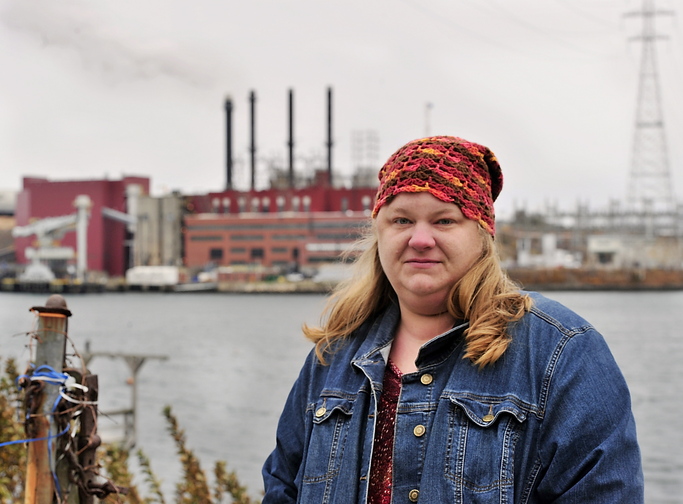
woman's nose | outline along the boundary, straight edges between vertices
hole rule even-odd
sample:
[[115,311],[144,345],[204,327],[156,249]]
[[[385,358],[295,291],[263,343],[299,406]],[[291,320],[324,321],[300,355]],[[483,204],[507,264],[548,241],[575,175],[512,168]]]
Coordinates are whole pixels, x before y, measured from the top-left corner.
[[423,250],[431,248],[435,245],[435,242],[431,227],[425,224],[418,223],[413,227],[413,231],[409,241],[409,245],[416,250]]

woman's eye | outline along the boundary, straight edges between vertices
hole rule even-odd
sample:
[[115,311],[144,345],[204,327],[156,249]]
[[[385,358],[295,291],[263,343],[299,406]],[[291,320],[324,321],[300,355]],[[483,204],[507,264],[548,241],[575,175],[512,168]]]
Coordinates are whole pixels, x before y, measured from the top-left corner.
[[394,219],[394,223],[399,224],[409,224],[410,222],[410,220],[406,218],[399,217]]
[[447,225],[455,223],[456,222],[452,219],[446,218],[441,218],[443,219],[439,219],[436,223],[440,225]]

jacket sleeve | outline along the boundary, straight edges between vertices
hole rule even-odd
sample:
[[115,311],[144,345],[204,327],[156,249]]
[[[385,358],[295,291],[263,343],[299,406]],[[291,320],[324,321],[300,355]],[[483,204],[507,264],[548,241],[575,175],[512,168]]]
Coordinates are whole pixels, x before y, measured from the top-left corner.
[[311,426],[307,420],[307,400],[310,381],[310,371],[317,363],[314,352],[311,352],[290,392],[279,420],[276,435],[276,447],[266,461],[262,469],[265,494],[261,504],[284,504],[297,502],[298,493],[301,483],[301,466],[304,459],[309,433]]
[[644,500],[641,459],[631,407],[630,395],[626,383],[603,338],[598,332],[591,328],[565,340],[554,356],[556,362],[548,371],[548,397],[541,435],[540,452],[541,464],[537,489],[540,502],[557,503],[643,504]]

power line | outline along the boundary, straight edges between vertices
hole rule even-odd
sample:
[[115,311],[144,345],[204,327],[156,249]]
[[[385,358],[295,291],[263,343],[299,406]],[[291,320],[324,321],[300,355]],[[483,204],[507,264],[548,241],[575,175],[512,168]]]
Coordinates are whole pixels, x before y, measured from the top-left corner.
[[[520,49],[509,42],[508,37],[499,40],[484,34],[496,32],[476,30],[446,14],[443,10],[436,12],[427,3],[410,0],[401,0],[406,4],[447,28],[449,36],[455,30],[490,45],[511,52],[521,53],[526,56],[543,59],[549,59],[556,60],[556,56],[546,56],[538,52],[534,53],[524,49]],[[492,9],[483,9],[481,3],[462,0],[478,10],[485,12],[487,16],[494,15],[507,20],[529,31],[539,34],[544,38],[569,48],[575,52],[593,57],[612,58],[613,55],[587,50],[562,38],[547,30],[541,28],[534,24],[520,19],[499,5]]]
[[544,37],[555,42],[582,53],[594,56],[598,56],[605,57],[606,55],[598,53],[594,51],[589,51],[557,36],[553,33],[543,29],[534,24],[521,19],[499,5],[498,6],[498,10],[508,19],[520,26],[526,29],[542,35]]
[[574,0],[555,0],[555,2],[561,5],[568,10],[579,16],[607,27],[612,28],[616,28],[615,24],[604,19],[593,15],[581,9],[577,8]]

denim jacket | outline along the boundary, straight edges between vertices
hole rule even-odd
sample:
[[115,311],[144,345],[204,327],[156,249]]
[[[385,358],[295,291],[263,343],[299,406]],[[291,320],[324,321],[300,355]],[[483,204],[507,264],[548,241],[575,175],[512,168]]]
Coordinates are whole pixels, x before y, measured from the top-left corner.
[[[422,345],[416,363],[418,371],[403,375],[395,429],[392,503],[620,503],[643,503],[643,481],[640,455],[627,385],[602,336],[586,321],[563,306],[533,292],[534,308],[508,329],[513,341],[497,363],[482,370],[463,359],[465,323]],[[265,495],[262,503],[366,503],[375,423],[387,356],[400,313],[394,305],[338,344],[327,365],[320,365],[312,351],[290,393],[278,425],[276,447],[263,467]]]

